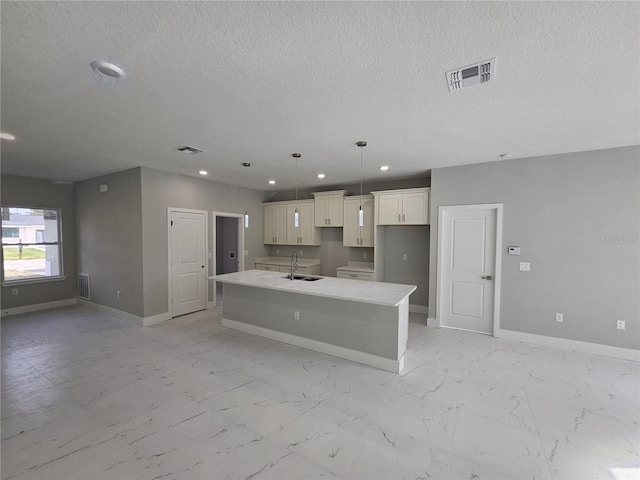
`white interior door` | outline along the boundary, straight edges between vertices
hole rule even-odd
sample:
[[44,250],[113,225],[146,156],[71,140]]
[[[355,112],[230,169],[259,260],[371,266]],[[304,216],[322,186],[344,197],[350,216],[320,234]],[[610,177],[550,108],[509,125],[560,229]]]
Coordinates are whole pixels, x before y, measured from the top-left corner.
[[206,213],[172,211],[170,219],[171,237],[171,250],[172,316],[177,316],[205,309],[206,305]]
[[493,333],[494,319],[494,303],[496,268],[497,208],[480,208],[442,207],[441,211],[440,280],[440,326],[469,330],[484,333]]

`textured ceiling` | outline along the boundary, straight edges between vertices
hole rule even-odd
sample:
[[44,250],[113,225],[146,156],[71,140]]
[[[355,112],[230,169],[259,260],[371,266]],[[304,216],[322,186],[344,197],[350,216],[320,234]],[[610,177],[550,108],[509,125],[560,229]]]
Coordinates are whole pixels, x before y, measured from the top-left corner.
[[[425,175],[431,168],[497,160],[500,153],[512,153],[515,158],[640,144],[640,2],[54,2],[1,2],[1,128],[16,135],[16,141],[2,141],[2,173],[75,181],[138,166],[195,176],[204,167],[212,180],[266,190],[291,188],[297,181],[300,188],[356,182],[360,177],[360,152],[354,142],[365,139],[370,144],[364,151],[364,180]],[[497,57],[497,74],[490,83],[448,93],[445,71]],[[115,60],[128,74],[121,82],[104,82],[88,66],[94,59]],[[181,154],[173,148],[187,144],[207,151],[198,155]],[[303,153],[296,172],[291,152]],[[386,174],[377,169],[382,163],[392,167]],[[322,182],[314,177],[320,171],[327,175]],[[265,182],[272,177],[279,183],[272,187]],[[241,162],[252,162],[247,173]]]

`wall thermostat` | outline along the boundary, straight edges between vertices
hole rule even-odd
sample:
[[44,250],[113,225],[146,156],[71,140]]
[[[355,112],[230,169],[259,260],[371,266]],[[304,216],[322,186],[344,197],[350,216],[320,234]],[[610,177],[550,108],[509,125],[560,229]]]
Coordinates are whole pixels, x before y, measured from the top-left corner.
[[520,247],[518,246],[509,246],[508,249],[508,254],[511,255],[520,255]]

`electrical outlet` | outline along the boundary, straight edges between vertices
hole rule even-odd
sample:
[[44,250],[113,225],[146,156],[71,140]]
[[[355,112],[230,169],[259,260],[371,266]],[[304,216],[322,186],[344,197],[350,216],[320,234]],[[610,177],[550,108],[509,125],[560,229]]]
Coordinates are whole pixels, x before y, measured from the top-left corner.
[[119,300],[120,296],[120,291],[116,291],[116,296]]
[[617,320],[616,328],[619,330],[625,330],[625,321],[621,320]]
[[363,252],[363,259],[367,259],[368,258],[368,254],[367,252]]
[[300,311],[294,311],[294,318],[295,320],[299,320],[300,315],[299,312]]
[[301,249],[299,252],[300,257],[301,256],[303,256],[303,252]]
[[563,322],[563,313],[557,313],[556,312],[555,317],[556,322]]
[[530,271],[530,263],[528,262],[521,262],[520,265],[520,271]]
[[409,256],[405,253],[404,255],[403,253],[402,259],[403,257],[403,261],[407,261],[408,257]]
[[279,254],[280,253],[280,249],[276,249],[276,254]]
[[249,251],[248,250],[244,250],[244,255],[247,256],[249,255]]
[[18,288],[13,288],[12,291],[12,295],[18,295]]

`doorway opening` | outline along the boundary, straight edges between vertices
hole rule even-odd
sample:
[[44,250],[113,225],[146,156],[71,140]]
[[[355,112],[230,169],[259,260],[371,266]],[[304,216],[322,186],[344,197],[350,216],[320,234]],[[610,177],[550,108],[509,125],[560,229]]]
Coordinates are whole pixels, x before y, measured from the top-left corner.
[[[220,212],[213,212],[214,221],[212,226],[213,232],[212,236],[213,240],[213,271],[215,275],[218,275],[237,272],[244,270],[244,239],[243,214],[236,214]],[[222,305],[223,298],[222,293],[222,284],[212,281],[212,292],[213,306]]]

